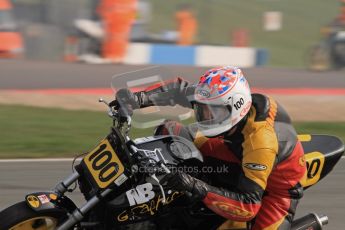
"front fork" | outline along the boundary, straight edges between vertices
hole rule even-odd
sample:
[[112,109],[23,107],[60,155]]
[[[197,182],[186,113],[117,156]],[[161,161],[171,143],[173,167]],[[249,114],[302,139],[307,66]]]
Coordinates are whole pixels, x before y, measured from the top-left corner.
[[[113,189],[109,189],[109,188],[100,193],[101,194],[96,195],[90,199],[79,208],[77,207],[68,217],[62,224],[58,226],[57,230],[66,230],[71,228],[76,224],[80,222],[88,212],[89,211],[98,204],[100,200],[101,200],[110,193],[111,193]],[[54,191],[61,196],[66,192],[71,185],[77,181],[80,176],[80,174],[76,171],[71,175],[61,182],[55,187]]]

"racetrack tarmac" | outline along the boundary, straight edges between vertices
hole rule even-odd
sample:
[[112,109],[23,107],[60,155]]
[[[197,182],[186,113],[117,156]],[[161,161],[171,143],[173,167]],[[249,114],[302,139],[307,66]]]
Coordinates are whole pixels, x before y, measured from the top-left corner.
[[[0,161],[0,210],[16,202],[23,200],[25,194],[36,191],[46,191],[52,189],[57,183],[71,172],[71,161],[41,162],[37,161],[23,162]],[[343,157],[331,173],[316,185],[307,190],[299,205],[296,217],[299,217],[307,213],[314,212],[321,214],[326,214],[329,218],[329,223],[325,229],[330,230],[335,230],[344,229],[345,197],[345,160]],[[71,196],[79,205],[83,202],[80,194],[76,192]]]
[[[98,98],[102,97],[108,101],[113,99],[111,88],[112,77],[124,73],[150,67],[141,65],[89,65],[78,63],[43,62],[20,60],[0,60],[0,104],[13,104],[46,107],[54,107],[77,110],[99,110],[104,111],[104,105],[97,103]],[[283,105],[294,121],[345,121],[345,70],[321,72],[311,72],[304,69],[297,69],[262,67],[244,68],[245,74],[254,92],[262,92],[271,96]],[[166,80],[180,75],[192,82],[197,82],[201,74],[208,68],[204,67],[182,66],[171,66],[165,65],[163,72],[167,75],[162,78]],[[116,79],[116,87],[125,87],[129,77],[124,77]],[[102,94],[104,88],[111,93]],[[89,89],[97,89],[95,90],[90,94]]]
[[[131,71],[142,69],[149,66],[137,65],[97,65],[73,64],[58,62],[48,62],[5,60],[0,60],[0,89],[34,89],[57,88],[109,88],[113,76]],[[262,88],[345,88],[345,69],[337,71],[319,72],[313,72],[303,69],[275,68],[262,67],[255,67],[251,68],[245,68],[244,72],[250,83],[251,87]],[[169,72],[168,76],[172,78],[177,76],[181,76],[195,83],[204,71],[209,69],[205,67],[164,65],[165,71]]]

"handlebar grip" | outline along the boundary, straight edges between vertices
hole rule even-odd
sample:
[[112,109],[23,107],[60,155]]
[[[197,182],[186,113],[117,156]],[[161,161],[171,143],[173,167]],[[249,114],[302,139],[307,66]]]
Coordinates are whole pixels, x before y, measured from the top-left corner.
[[111,107],[115,107],[117,109],[116,107],[120,106],[119,105],[118,101],[116,99],[112,101],[109,103],[110,108]]

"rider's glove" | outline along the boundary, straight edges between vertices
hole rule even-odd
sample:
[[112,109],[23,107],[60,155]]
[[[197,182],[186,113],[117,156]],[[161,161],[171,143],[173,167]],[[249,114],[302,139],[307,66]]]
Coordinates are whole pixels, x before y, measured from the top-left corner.
[[144,91],[136,92],[135,94],[138,100],[137,100],[141,108],[151,106],[172,106],[178,104],[184,107],[191,107],[190,101],[194,94],[194,87],[189,86],[188,82],[181,78],[177,78],[172,81],[161,84],[155,85]]
[[178,191],[190,193],[192,197],[196,200],[203,200],[207,193],[206,187],[207,185],[206,183],[195,178],[183,172],[175,172],[177,173],[172,173],[168,175],[163,179],[165,187],[173,189]]
[[129,90],[125,88],[119,90],[116,95],[116,100],[113,102],[120,103],[120,107],[129,107],[124,105],[131,105],[132,109],[142,108],[150,106],[172,106],[178,104],[184,107],[191,107],[191,102],[194,97],[194,86],[189,86],[188,82],[181,78],[177,78],[172,81],[168,83],[162,84],[152,86],[149,90],[141,91],[133,93]]
[[110,105],[113,106],[119,111],[120,115],[120,116],[127,117],[125,116],[130,116],[133,114],[133,110],[141,107],[138,101],[138,97],[128,89],[126,88],[121,88],[123,89],[118,90],[116,94],[116,100],[111,103]]
[[[168,105],[172,106],[178,104],[185,107],[190,107],[190,104],[187,97],[188,97],[187,92],[186,94],[188,87],[189,83],[181,78],[178,77],[173,81],[162,86],[159,89],[153,90],[150,92],[146,92],[149,98],[149,101],[151,101],[156,105],[164,105],[162,106]],[[158,91],[160,90],[161,92]]]

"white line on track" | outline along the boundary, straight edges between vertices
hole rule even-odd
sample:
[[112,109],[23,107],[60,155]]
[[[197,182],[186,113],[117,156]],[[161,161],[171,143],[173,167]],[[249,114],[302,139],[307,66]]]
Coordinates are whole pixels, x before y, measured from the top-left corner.
[[[35,159],[0,159],[0,163],[14,163],[19,162],[17,163],[24,162],[69,162],[73,161],[73,158],[39,158]],[[342,156],[341,159],[345,159],[345,156]]]
[[69,162],[73,161],[73,158],[37,158],[35,159],[2,159],[1,158],[0,163],[14,163],[19,162],[17,163],[24,162]]

